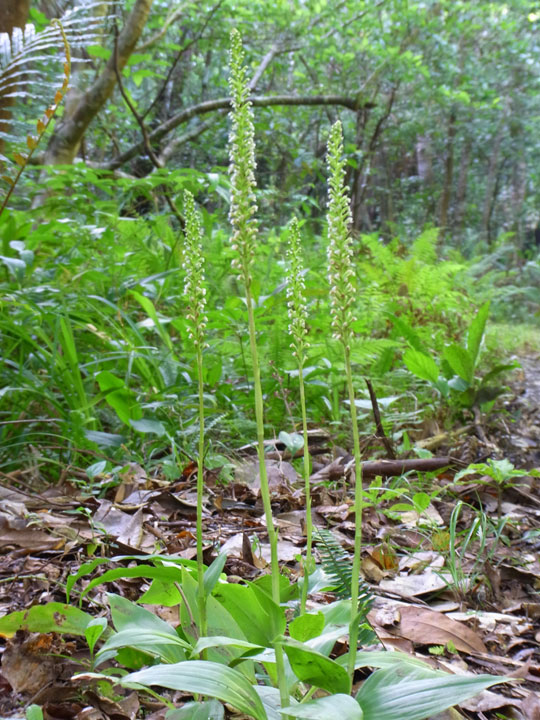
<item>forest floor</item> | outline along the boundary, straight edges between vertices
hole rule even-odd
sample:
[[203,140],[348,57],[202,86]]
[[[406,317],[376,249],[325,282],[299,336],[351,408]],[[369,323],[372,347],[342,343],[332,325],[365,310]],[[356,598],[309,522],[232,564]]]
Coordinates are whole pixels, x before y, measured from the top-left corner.
[[[396,648],[454,673],[489,673],[514,679],[463,703],[456,712],[439,714],[437,720],[453,718],[539,720],[540,708],[540,479],[526,474],[513,477],[508,464],[498,481],[482,471],[455,481],[457,471],[472,462],[508,459],[516,469],[540,468],[540,357],[524,356],[501,411],[484,418],[478,413],[467,427],[421,441],[437,457],[452,459],[440,469],[425,474],[407,473],[404,489],[427,493],[430,502],[426,509],[390,510],[396,500],[375,503],[364,511],[363,575],[374,597],[369,619],[382,647]],[[66,583],[74,582],[70,600],[74,605],[92,578],[113,567],[126,567],[127,560],[98,565],[89,575],[82,566],[90,559],[162,553],[195,558],[195,477],[192,464],[188,464],[179,480],[171,484],[133,464],[113,484],[110,477],[97,477],[89,488],[87,477],[78,468],[66,468],[58,485],[40,489],[37,465],[0,477],[0,616],[53,601],[66,603]],[[152,720],[163,720],[167,708],[152,698],[133,692],[122,698],[105,696],[98,687],[70,680],[73,674],[88,667],[88,647],[81,636],[59,636],[44,629],[38,631],[4,632],[0,686],[0,717],[24,717],[24,707],[33,702],[43,707],[45,720],[132,720],[143,713]],[[234,453],[235,482],[220,484],[219,469],[206,469],[205,528],[205,559],[209,564],[220,549],[229,552],[225,572],[231,580],[252,579],[268,569],[269,553],[253,447],[247,446]],[[310,444],[314,460],[312,482],[314,525],[331,531],[345,552],[353,554],[354,518],[347,480],[350,457],[334,450],[328,433],[311,431]],[[267,466],[279,539],[279,556],[285,572],[294,580],[300,572],[298,558],[304,548],[302,483],[285,448],[278,443],[269,443]],[[150,588],[148,578],[122,577],[92,588],[82,601],[82,608],[99,617],[106,613],[105,589],[135,600]],[[151,605],[144,605],[175,626],[179,621],[178,606]],[[313,593],[309,605],[314,609],[333,598],[330,592]],[[463,500],[455,537],[451,530],[451,516],[459,500]],[[466,541],[468,529],[476,525],[481,531]],[[368,489],[373,478],[366,471],[363,485]]]

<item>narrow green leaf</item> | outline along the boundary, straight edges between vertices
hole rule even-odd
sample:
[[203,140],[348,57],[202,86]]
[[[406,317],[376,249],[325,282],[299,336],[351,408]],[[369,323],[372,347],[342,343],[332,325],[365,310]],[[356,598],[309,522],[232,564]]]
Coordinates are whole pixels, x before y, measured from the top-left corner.
[[427,669],[412,669],[405,665],[402,669],[398,666],[391,669],[376,671],[365,681],[356,697],[363,711],[365,720],[427,720],[431,716],[470,698],[492,685],[504,682],[504,678],[486,675],[480,676],[457,676]]
[[218,663],[197,660],[182,662],[170,665],[159,665],[129,674],[120,680],[120,684],[128,687],[133,683],[145,686],[157,686],[216,698],[231,705],[236,709],[258,720],[268,720],[260,697],[244,675],[234,669]]
[[219,580],[221,574],[228,556],[227,553],[220,553],[206,570],[204,574],[204,587],[206,595],[210,594]]
[[479,352],[489,314],[490,306],[490,302],[488,301],[481,306],[471,324],[468,332],[467,347],[472,361],[473,367],[476,366]]
[[309,720],[327,720],[330,718],[340,718],[340,720],[363,720],[364,716],[361,708],[357,701],[349,695],[337,693],[301,704],[287,707],[283,709],[283,713],[293,717],[303,718]]

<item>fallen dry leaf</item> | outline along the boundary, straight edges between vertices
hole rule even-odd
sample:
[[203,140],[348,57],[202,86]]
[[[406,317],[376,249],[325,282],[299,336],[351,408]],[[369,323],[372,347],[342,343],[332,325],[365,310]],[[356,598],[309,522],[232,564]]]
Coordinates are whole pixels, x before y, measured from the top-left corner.
[[401,636],[409,639],[416,643],[425,644],[439,644],[444,645],[449,642],[453,643],[457,650],[464,652],[474,652],[487,653],[487,649],[480,637],[472,630],[462,623],[452,619],[441,613],[425,608],[420,608],[412,606],[401,607],[400,614],[401,619],[397,631]]

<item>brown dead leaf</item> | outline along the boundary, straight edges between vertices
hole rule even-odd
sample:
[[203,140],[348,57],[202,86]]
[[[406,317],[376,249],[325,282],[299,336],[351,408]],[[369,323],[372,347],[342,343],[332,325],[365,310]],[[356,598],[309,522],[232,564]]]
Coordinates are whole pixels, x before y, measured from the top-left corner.
[[487,649],[478,635],[465,625],[448,617],[441,613],[429,609],[410,606],[406,606],[400,609],[401,620],[398,629],[399,635],[420,644],[440,644],[444,645],[449,642],[453,643],[457,650],[464,652],[472,652],[487,653]]
[[65,674],[66,667],[70,661],[54,657],[51,653],[59,653],[61,649],[61,642],[55,634],[28,633],[24,631],[17,631],[13,639],[8,640],[6,648],[2,656],[2,674],[16,692],[34,695],[46,685],[51,684]]

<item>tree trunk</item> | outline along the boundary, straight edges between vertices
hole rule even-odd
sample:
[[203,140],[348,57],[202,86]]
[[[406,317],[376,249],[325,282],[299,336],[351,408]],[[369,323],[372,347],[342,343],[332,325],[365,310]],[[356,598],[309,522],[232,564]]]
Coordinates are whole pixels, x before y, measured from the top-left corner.
[[497,174],[499,165],[499,156],[503,133],[505,126],[505,118],[502,118],[490,145],[491,151],[487,171],[484,202],[482,217],[482,233],[489,246],[491,246],[492,240],[490,227],[493,208],[496,195]]
[[[0,33],[7,33],[11,36],[14,28],[19,28],[24,29],[29,14],[30,0],[1,0],[0,5]],[[5,79],[8,83],[8,87],[0,91],[0,133],[5,133],[9,132],[11,116],[11,112],[8,108],[14,104],[15,99],[13,96],[16,91],[15,85],[9,83],[9,74]],[[4,151],[4,140],[0,135],[0,152]],[[13,97],[5,97],[6,93]]]
[[472,137],[468,135],[464,142],[461,152],[456,194],[452,227],[452,233],[454,237],[461,234],[465,217],[466,198],[468,174],[471,156],[472,146]]
[[[46,155],[46,164],[71,164],[76,156],[85,132],[91,122],[103,107],[113,92],[116,83],[115,64],[115,58],[113,53],[104,70],[91,87],[72,103],[67,109],[61,122],[56,127],[49,144]],[[134,49],[144,28],[150,12],[152,0],[137,0],[118,38],[117,49],[118,71],[122,71]]]
[[454,143],[456,132],[456,110],[452,107],[450,115],[448,126],[447,142],[445,162],[444,181],[441,198],[439,223],[440,227],[441,238],[443,238],[448,228],[448,214],[451,198],[453,181],[454,159]]

